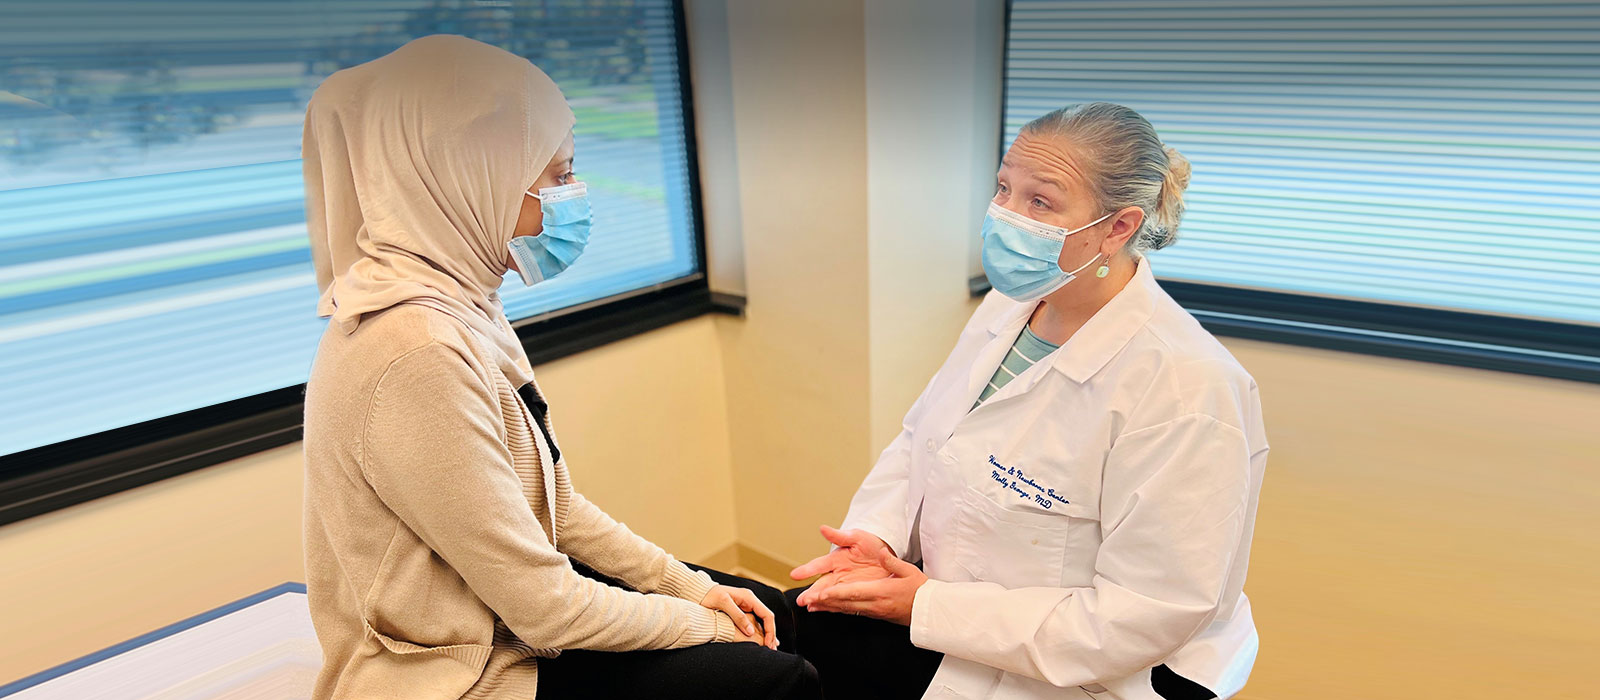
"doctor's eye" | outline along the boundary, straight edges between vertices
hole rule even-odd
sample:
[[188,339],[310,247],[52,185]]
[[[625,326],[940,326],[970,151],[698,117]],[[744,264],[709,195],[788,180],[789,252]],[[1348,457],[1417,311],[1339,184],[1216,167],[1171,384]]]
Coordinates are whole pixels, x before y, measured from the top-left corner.
[[995,195],[1009,194],[1009,188],[1003,183],[997,183],[995,191]]
[[1031,202],[1032,206],[1042,209],[1048,209],[1049,207],[1048,203],[1041,198],[1036,197]]
[[575,172],[570,170],[560,175],[557,179],[558,183],[562,185],[570,184],[575,176]]

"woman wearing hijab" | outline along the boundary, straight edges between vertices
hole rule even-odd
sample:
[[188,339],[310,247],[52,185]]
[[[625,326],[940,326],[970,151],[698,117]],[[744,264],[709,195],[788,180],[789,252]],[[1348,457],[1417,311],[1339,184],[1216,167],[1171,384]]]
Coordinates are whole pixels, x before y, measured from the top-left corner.
[[777,650],[784,635],[769,609],[782,607],[781,594],[764,586],[765,604],[749,588],[753,583],[688,567],[609,517],[575,490],[526,354],[503,311],[497,289],[510,268],[531,284],[559,273],[581,252],[589,228],[586,189],[572,177],[574,115],[553,81],[523,58],[465,37],[437,35],[416,39],[383,58],[336,72],[319,87],[308,104],[303,150],[308,226],[319,288],[319,315],[332,317],[317,352],[306,392],[304,538],[310,610],[325,660],[312,697],[434,699],[599,697],[814,698],[816,672],[800,657]]

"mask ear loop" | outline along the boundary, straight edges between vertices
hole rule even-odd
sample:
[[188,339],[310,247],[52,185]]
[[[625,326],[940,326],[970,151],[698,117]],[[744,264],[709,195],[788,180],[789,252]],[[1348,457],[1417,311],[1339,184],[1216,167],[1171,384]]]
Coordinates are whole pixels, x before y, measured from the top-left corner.
[[[542,202],[543,198],[531,188],[525,191],[526,195],[531,196]],[[516,249],[515,238],[508,244],[514,256],[517,252]],[[526,286],[530,286],[536,282],[528,282],[526,277],[524,278]],[[536,236],[543,233],[542,228],[539,233],[533,234]],[[540,274],[540,279],[536,281],[542,281],[542,274]],[[519,266],[522,264],[519,261]]]
[[[1076,277],[1077,274],[1087,268],[1102,257],[1103,253],[1096,253],[1096,255],[1077,269],[1067,273],[1070,276]],[[1097,276],[1104,277],[1103,273]]]
[[[1102,253],[1098,253],[1081,266],[1072,271],[1067,273],[1070,276],[1074,277],[1105,255],[1106,259],[1106,263],[1096,270],[1096,278],[1105,278],[1109,273],[1109,268],[1110,256]],[[1080,231],[1085,230],[1102,222],[1117,212],[1109,212],[1092,223],[1073,231],[1073,233]]]

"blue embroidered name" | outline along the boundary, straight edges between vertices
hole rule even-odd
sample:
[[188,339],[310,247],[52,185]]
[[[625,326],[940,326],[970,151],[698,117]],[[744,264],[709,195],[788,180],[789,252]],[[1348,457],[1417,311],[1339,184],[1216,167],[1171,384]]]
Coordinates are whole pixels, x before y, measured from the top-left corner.
[[[1071,502],[1051,488],[1041,486],[1034,478],[1027,476],[1023,469],[1012,467],[1008,467],[999,463],[993,455],[988,455],[988,462],[995,468],[991,470],[991,478],[1004,489],[1017,494],[1020,498],[1031,499],[1046,509],[1051,509],[1055,503],[1066,504]],[[1023,486],[1030,487],[1025,490]]]

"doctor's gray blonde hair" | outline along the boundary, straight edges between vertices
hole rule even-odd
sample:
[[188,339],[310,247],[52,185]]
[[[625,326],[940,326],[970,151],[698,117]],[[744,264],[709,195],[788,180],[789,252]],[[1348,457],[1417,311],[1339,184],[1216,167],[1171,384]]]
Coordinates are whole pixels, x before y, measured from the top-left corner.
[[1182,195],[1190,180],[1191,168],[1188,160],[1175,149],[1162,143],[1152,125],[1134,110],[1114,103],[1096,102],[1072,105],[1053,111],[1026,124],[1021,131],[1031,136],[1062,137],[1073,146],[1088,165],[1087,178],[1101,212],[1118,211],[1129,206],[1139,206],[1145,213],[1144,222],[1129,242],[1136,253],[1159,249],[1175,243],[1178,228],[1184,209]]

